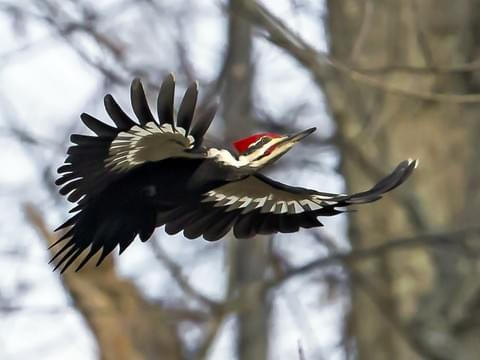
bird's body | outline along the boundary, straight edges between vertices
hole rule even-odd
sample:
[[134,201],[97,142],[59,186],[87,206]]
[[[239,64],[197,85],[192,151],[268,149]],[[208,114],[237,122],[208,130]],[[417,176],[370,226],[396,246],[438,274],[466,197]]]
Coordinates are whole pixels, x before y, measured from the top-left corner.
[[77,205],[71,212],[77,213],[58,228],[67,230],[57,243],[63,244],[52,260],[59,258],[56,267],[62,267],[63,272],[85,251],[89,250],[77,268],[81,268],[92,256],[101,251],[97,265],[118,245],[122,253],[138,234],[142,241],[148,240],[156,227],[165,225],[166,233],[173,234],[182,231],[187,238],[203,237],[211,241],[220,239],[231,229],[237,238],[251,237],[256,234],[287,233],[322,225],[316,217],[336,215],[342,211],[336,208],[374,201],[403,182],[413,172],[416,162],[408,160],[400,163],[395,170],[368,191],[351,195],[326,193],[281,184],[259,173],[261,169],[275,161],[315,129],[311,129],[289,136],[268,133],[256,134],[234,143],[238,155],[227,150],[203,146],[203,137],[213,118],[216,108],[208,106],[202,114],[194,114],[197,97],[197,84],[187,89],[175,120],[173,104],[174,90],[174,78],[170,75],[162,85],[158,99],[158,122],[151,113],[141,83],[136,79],[132,84],[132,105],[139,124],[128,118],[109,94],[105,98],[105,106],[116,127],[109,126],[86,114],[82,114],[82,120],[97,136],[72,135],[71,139],[74,145],[69,148],[66,164],[58,169],[62,176],[56,181],[61,187],[60,192]]

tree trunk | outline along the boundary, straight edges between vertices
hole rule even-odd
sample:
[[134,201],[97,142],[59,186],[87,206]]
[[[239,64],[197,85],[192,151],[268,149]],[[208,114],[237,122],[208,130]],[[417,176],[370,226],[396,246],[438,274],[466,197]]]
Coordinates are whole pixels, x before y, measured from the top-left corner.
[[[464,104],[460,98],[437,97],[433,94],[463,94],[478,92],[479,84],[475,71],[462,71],[457,66],[471,62],[478,54],[480,15],[478,0],[420,0],[399,1],[395,0],[329,0],[327,25],[330,36],[330,52],[332,57],[385,85],[372,87],[352,79],[345,72],[336,74],[336,86],[324,87],[332,115],[338,126],[339,146],[343,155],[341,169],[345,176],[349,191],[357,191],[367,186],[378,172],[386,172],[399,161],[411,157],[421,159],[420,167],[408,184],[383,200],[350,217],[350,233],[353,248],[374,246],[395,238],[431,231],[446,231],[477,223],[480,210],[480,155],[477,143],[480,133],[478,103]],[[480,351],[479,307],[474,305],[480,300],[480,276],[476,258],[461,252],[461,246],[460,247],[417,248],[393,252],[384,257],[371,259],[352,269],[352,330],[359,359],[452,359],[463,360],[478,359]],[[401,95],[413,91],[416,95]]]
[[[236,10],[244,0],[230,0],[229,37],[225,68],[225,89],[223,93],[224,115],[226,129],[225,138],[229,141],[243,137],[248,136],[254,128],[255,121],[253,113],[253,89],[254,67],[251,59],[252,47],[252,32],[251,25],[240,16]],[[258,236],[253,239],[240,239],[230,238],[229,243],[231,256],[230,261],[231,270],[230,283],[230,293],[234,292],[255,282],[264,280],[268,259],[267,245],[268,241],[268,236]],[[249,360],[266,359],[268,352],[268,322],[270,307],[267,298],[259,298],[255,295],[250,301],[256,305],[238,313],[238,328],[237,355],[239,360]]]

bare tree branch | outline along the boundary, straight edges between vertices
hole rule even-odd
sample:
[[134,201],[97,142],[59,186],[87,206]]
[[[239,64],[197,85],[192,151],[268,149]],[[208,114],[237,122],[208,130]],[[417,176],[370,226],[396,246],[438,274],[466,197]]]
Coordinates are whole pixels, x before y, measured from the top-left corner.
[[419,99],[426,101],[432,101],[461,104],[476,103],[480,102],[480,94],[450,94],[436,93],[418,90],[412,88],[408,89],[395,86],[362,73],[352,68],[338,60],[316,50],[307,44],[297,35],[292,31],[278,18],[273,15],[263,6],[253,0],[248,0],[242,9],[246,18],[252,21],[266,31],[268,35],[266,38],[273,43],[285,50],[314,75],[317,82],[322,86],[329,80],[331,70],[334,70],[346,76],[351,80],[394,94]]

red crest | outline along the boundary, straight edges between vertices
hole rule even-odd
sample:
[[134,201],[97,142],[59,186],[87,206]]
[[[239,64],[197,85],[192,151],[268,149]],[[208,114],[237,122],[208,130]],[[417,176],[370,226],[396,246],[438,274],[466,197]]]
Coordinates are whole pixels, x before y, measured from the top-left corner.
[[245,152],[252,143],[254,143],[261,138],[265,136],[267,136],[271,138],[277,138],[281,137],[281,135],[273,133],[258,133],[247,137],[233,142],[233,145],[237,151],[241,154]]

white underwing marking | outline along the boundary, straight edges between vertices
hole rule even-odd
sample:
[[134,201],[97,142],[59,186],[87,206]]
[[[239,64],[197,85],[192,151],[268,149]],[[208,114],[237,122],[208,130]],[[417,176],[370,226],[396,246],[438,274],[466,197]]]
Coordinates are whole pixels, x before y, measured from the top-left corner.
[[226,196],[226,195],[219,193],[221,194],[217,193],[214,195],[216,196],[216,200],[217,202],[223,200]]
[[254,207],[256,208],[260,208],[264,206],[266,202],[267,198],[266,196],[261,198],[256,198],[252,200],[258,204]]
[[210,191],[203,195],[205,195],[205,198],[200,202],[209,202],[216,201],[216,192],[214,191]]
[[244,197],[240,199],[239,200],[238,196],[232,196],[234,195],[228,197],[228,199],[230,199],[234,198],[235,201],[230,201],[224,204],[224,206],[230,206],[224,211],[228,212],[230,211],[239,209],[243,207],[243,203],[239,206],[238,207],[238,202],[244,201],[242,200],[246,198],[249,199],[246,197]]
[[318,205],[318,204],[314,202],[309,199],[302,199],[304,200],[300,200],[300,204],[305,207],[306,206],[311,211],[318,210],[322,208],[322,207]]
[[225,206],[232,205],[234,203],[238,200],[238,197],[233,195],[227,197],[228,201],[224,204],[222,205]]
[[149,122],[145,125],[145,129],[149,131],[153,134],[154,133],[161,133],[161,131],[157,123],[153,122]]
[[247,196],[245,196],[238,200],[238,201],[243,203],[238,207],[240,208],[244,208],[248,206],[253,200],[253,199]]
[[297,214],[301,213],[305,211],[301,205],[295,200],[290,200],[292,201],[288,201],[288,205],[293,205],[294,207],[294,213]]
[[[312,200],[330,200],[339,195],[322,195],[316,194],[311,196]],[[341,197],[344,194],[340,194]]]
[[128,145],[130,144],[132,140],[130,138],[128,139],[120,139],[116,138],[112,143],[112,145],[121,145],[123,146]]
[[273,203],[269,211],[267,211],[273,213],[275,210],[277,203]]
[[323,206],[334,205],[338,203],[338,201],[332,200],[333,196],[328,197],[324,196],[316,195],[312,195],[310,199],[321,206]]
[[144,161],[136,160],[137,152],[145,147],[139,147],[138,145],[142,139],[149,136],[153,136],[156,134],[169,134],[175,136],[182,136],[187,142],[181,141],[188,148],[193,148],[195,139],[191,136],[186,137],[186,129],[180,128],[174,129],[171,124],[164,124],[161,126],[155,122],[150,121],[143,126],[135,125],[128,130],[120,132],[112,142],[109,149],[111,155],[106,160],[106,165],[116,164],[120,166],[112,166],[111,169],[128,169],[129,165],[132,166],[140,164]]
[[277,202],[273,204],[270,210],[271,213],[276,212],[277,208],[281,208],[279,210],[279,214],[286,213],[288,210],[288,208],[285,201],[277,201]]
[[134,131],[130,132],[131,130],[127,131],[129,132],[121,132],[117,135],[117,139],[122,140],[127,140],[127,141],[132,139],[132,138],[136,139],[140,139],[140,135],[139,137]]
[[120,150],[116,153],[119,154],[121,150],[122,151],[126,151],[125,148],[125,146],[123,145],[113,145],[115,146],[111,146],[110,149],[111,150],[115,150],[119,149]]
[[281,206],[280,213],[280,214],[287,213],[288,211],[288,207],[286,201],[281,200],[281,201],[276,202],[277,206]]
[[123,144],[121,145],[129,144],[131,143],[131,139],[129,138],[117,138],[119,137],[115,138],[113,142],[111,143],[114,144]]
[[117,162],[117,163],[125,160],[128,158],[128,152],[127,154],[123,154],[119,156],[114,156],[116,157],[112,159],[112,161]]
[[136,126],[132,128],[133,132],[138,136],[143,137],[145,137],[153,134],[149,131],[145,129],[141,128],[137,126]]
[[171,124],[167,123],[166,123],[162,125],[161,128],[164,132],[174,133],[175,132]]
[[312,196],[311,198],[311,202],[312,201],[317,204],[321,206],[322,206],[322,204],[323,200],[318,199]]

